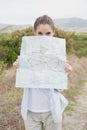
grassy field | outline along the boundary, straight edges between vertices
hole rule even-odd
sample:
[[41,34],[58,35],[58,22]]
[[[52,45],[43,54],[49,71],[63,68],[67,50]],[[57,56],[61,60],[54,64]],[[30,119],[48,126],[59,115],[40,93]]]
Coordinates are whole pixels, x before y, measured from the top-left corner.
[[[21,101],[22,99],[23,89],[15,88],[15,72],[11,68],[7,70],[6,70],[2,76],[0,78],[0,114],[1,112],[0,119],[0,130],[24,130],[24,124],[21,115],[20,111]],[[73,72],[71,76],[69,76],[68,85],[68,89],[65,91],[63,93],[68,100],[69,100],[69,104],[65,111],[66,114],[68,111],[68,116],[70,116],[71,111],[74,111],[74,107],[77,103],[76,101],[76,97],[78,94],[79,96],[81,91],[80,90],[84,87],[84,83],[87,82],[87,58],[83,57],[79,58],[77,56],[73,55],[68,55],[67,57],[69,61],[73,68]]]
[[[0,130],[24,130],[24,123],[22,119],[20,111],[21,105],[22,96],[23,92],[23,89],[15,88],[15,73],[11,67],[12,65],[12,63],[16,57],[18,53],[18,51],[14,53],[14,45],[18,43],[20,42],[20,38],[16,37],[16,40],[15,37],[17,35],[13,34],[12,35],[8,37],[5,39],[0,37],[0,43],[2,43],[3,43],[1,47],[1,44],[0,45],[0,59],[6,59],[0,61]],[[76,110],[74,109],[77,104],[77,102],[76,97],[80,95],[81,95],[81,91],[84,87],[84,86],[87,81],[87,33],[83,33],[79,34],[75,33],[67,33],[67,35],[64,33],[63,32],[64,37],[65,35],[69,43],[70,43],[67,48],[67,58],[69,62],[72,66],[73,67],[73,71],[71,75],[69,76],[68,81],[68,89],[63,91],[64,96],[69,100],[69,104],[66,109],[64,113],[68,113],[66,117],[69,116],[71,116],[72,112]],[[10,65],[10,68],[7,68],[7,61],[10,60],[11,58],[11,61],[9,61]],[[20,34],[20,32],[16,32],[18,36],[19,34],[24,35],[22,33],[26,33],[24,32],[23,32]],[[70,119],[67,118],[67,123]],[[6,47],[6,44],[8,44],[8,47]],[[11,45],[13,49],[12,51],[11,49]],[[13,41],[11,41],[12,39],[10,38],[13,38]],[[14,43],[16,43],[15,44],[11,44]],[[86,130],[85,128],[84,130]],[[9,54],[11,55],[8,55]],[[71,124],[72,126],[72,123]]]

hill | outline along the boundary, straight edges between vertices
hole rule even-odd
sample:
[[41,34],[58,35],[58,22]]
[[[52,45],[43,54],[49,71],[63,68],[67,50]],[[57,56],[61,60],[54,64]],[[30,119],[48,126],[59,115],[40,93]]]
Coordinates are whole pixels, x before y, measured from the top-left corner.
[[[71,31],[78,32],[87,32],[87,19],[77,18],[73,18],[75,17],[71,18],[67,18],[59,19],[54,19],[54,22],[56,27],[65,31],[68,31],[73,32]],[[24,29],[29,27],[33,25],[28,24],[24,25],[12,25],[0,23],[0,32],[3,33],[10,33],[14,31]]]
[[58,19],[54,19],[54,22],[57,28],[63,29],[65,31],[69,31],[82,32],[87,32],[87,19],[77,18],[76,18],[72,17],[74,18],[70,18]]
[[29,27],[31,25],[12,25],[0,23],[0,32],[3,33],[10,33],[15,31],[18,30],[24,29]]

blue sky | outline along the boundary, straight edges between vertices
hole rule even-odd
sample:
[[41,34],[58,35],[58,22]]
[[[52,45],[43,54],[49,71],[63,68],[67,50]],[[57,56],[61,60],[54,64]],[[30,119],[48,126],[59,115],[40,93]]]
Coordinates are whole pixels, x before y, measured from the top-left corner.
[[56,18],[61,18],[76,17],[80,17],[86,19],[87,19],[87,0],[0,0],[0,23],[17,24],[33,24],[36,18],[41,15],[46,14],[53,18],[53,19]]

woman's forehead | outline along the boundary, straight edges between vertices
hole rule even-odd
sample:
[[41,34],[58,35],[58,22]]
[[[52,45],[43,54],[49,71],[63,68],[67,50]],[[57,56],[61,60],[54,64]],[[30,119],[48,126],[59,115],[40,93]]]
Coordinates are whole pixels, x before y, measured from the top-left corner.
[[52,27],[48,24],[39,24],[36,29],[36,31],[53,31]]

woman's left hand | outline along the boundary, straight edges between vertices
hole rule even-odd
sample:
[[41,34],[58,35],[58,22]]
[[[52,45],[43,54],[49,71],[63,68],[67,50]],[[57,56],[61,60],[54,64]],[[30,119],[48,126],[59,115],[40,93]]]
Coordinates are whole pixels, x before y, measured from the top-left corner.
[[68,73],[69,76],[72,72],[72,67],[68,62],[67,60],[65,68],[65,72]]

